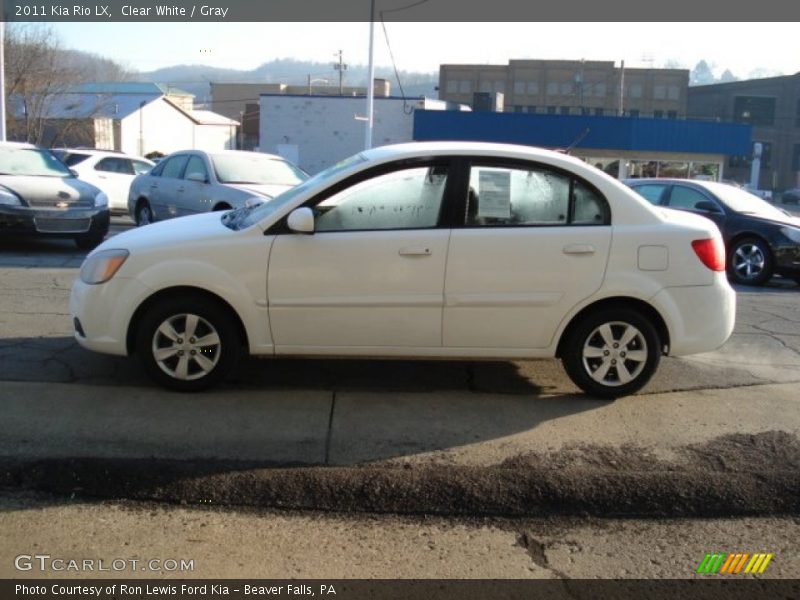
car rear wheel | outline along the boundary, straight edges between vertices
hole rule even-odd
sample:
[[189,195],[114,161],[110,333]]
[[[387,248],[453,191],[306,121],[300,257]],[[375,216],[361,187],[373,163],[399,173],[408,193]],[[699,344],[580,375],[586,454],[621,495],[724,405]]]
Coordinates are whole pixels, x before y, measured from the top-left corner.
[[562,354],[562,361],[565,369],[572,381],[589,395],[607,399],[611,399],[631,394],[639,390],[649,381],[659,364],[661,353],[661,343],[656,329],[650,321],[638,311],[633,309],[602,309],[584,316],[569,332]]
[[139,325],[136,342],[137,354],[151,377],[166,388],[181,391],[198,391],[209,388],[222,380],[238,362],[242,349],[242,342],[236,322],[228,309],[211,299],[202,297],[181,296],[159,303],[145,313]]
[[149,205],[146,201],[142,201],[137,205],[135,215],[134,214],[136,225],[139,226],[144,226],[154,222],[152,211]]
[[747,285],[759,286],[764,284],[771,278],[773,273],[772,256],[768,246],[764,241],[758,238],[751,237],[737,240],[731,247],[728,259],[728,270],[729,276],[735,283]]

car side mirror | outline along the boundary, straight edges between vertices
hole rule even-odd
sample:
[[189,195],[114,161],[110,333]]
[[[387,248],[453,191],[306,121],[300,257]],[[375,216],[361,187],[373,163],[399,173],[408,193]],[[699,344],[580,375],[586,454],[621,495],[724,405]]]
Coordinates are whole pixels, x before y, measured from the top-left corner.
[[205,175],[201,173],[197,172],[193,172],[186,175],[186,180],[202,183],[207,183],[207,179]]
[[79,173],[75,169],[71,168],[69,168],[69,172],[70,172],[72,176],[77,178],[79,177]]
[[290,213],[287,220],[287,224],[290,230],[296,233],[313,234],[315,229],[314,222],[314,215],[312,210],[307,207],[302,207],[296,209]]
[[695,205],[695,209],[704,212],[713,213],[717,213],[717,214],[721,212],[719,208],[713,203],[709,201],[700,201]]

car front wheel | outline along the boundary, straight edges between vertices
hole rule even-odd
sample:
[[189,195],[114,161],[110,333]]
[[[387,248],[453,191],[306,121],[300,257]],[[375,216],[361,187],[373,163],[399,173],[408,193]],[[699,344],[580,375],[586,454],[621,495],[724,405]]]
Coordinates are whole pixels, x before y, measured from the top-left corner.
[[172,298],[157,304],[146,312],[139,325],[136,342],[137,353],[149,375],[164,387],[180,391],[197,391],[209,388],[222,380],[238,362],[242,349],[242,342],[236,322],[227,308],[209,298],[184,296]]
[[768,246],[763,240],[756,238],[745,238],[736,241],[731,248],[728,261],[728,272],[730,277],[735,283],[747,285],[760,286],[767,282],[772,276],[772,256]]
[[589,395],[607,399],[612,399],[634,393],[640,389],[649,381],[659,364],[661,353],[661,344],[658,333],[652,323],[638,311],[631,309],[603,309],[591,313],[581,319],[569,332],[562,354],[562,361],[565,369],[572,381]]

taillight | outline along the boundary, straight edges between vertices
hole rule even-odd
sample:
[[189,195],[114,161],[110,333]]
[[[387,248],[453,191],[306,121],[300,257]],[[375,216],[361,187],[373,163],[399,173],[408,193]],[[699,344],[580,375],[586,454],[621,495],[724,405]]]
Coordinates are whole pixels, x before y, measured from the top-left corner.
[[718,238],[710,239],[694,240],[691,244],[697,256],[706,267],[714,271],[725,271],[725,253],[722,241]]

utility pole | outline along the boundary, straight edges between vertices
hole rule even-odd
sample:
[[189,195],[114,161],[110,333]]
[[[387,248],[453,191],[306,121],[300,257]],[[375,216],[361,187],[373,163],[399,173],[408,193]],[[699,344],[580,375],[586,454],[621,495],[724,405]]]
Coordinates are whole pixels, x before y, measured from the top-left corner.
[[375,0],[371,0],[370,21],[369,46],[369,58],[367,84],[367,120],[365,134],[365,150],[372,148],[373,131],[374,105],[374,34]]
[[624,116],[624,83],[625,65],[624,60],[622,60],[620,70],[620,82],[619,95],[618,116]]
[[344,71],[347,71],[348,65],[343,62],[343,53],[341,49],[334,55],[337,56],[338,54],[338,63],[334,63],[334,69],[339,72],[339,95],[342,96],[343,94],[343,81]]

